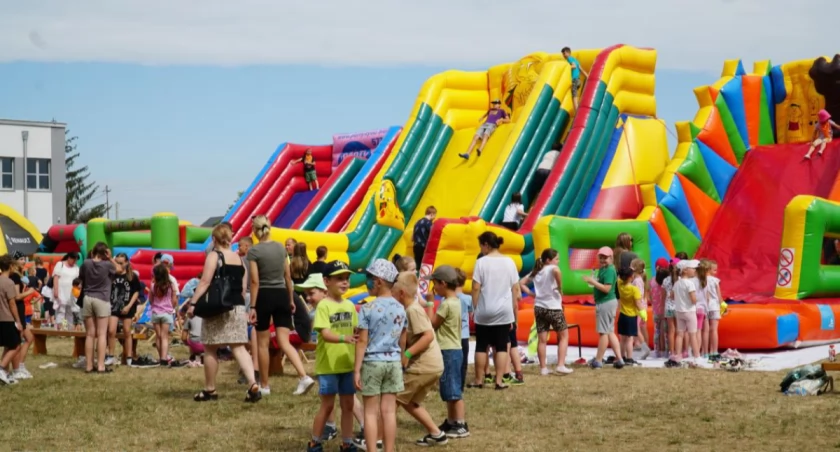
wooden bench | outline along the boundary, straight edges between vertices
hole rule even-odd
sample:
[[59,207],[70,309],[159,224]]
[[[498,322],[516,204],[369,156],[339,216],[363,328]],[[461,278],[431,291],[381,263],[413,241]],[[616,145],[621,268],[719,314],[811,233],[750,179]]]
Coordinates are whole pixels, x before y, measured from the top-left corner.
[[[72,357],[76,358],[85,354],[85,340],[87,333],[83,331],[60,330],[52,329],[35,328],[31,330],[34,337],[33,355],[47,355],[47,337],[73,337],[74,343]],[[135,333],[132,337],[137,341],[147,339],[146,334]],[[121,341],[125,339],[125,334],[121,332],[117,334],[116,338]],[[126,361],[126,350],[123,346],[122,354],[123,353],[122,359],[123,365]]]
[[[284,366],[286,357],[282,350],[274,348],[269,348],[269,375],[282,375],[284,372]],[[309,360],[304,353],[308,351],[315,351],[316,347],[316,343],[304,343],[297,347],[297,349],[303,362],[308,364]]]

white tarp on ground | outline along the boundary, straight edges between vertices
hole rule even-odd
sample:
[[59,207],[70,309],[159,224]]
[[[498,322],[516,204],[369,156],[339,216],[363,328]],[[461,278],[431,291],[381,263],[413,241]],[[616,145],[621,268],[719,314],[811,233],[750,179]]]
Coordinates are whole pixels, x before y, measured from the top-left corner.
[[[749,370],[776,371],[788,369],[826,359],[828,355],[828,345],[821,345],[812,347],[790,350],[791,349],[761,353],[741,353],[745,360],[757,360],[756,365]],[[655,359],[651,357],[641,362],[643,367],[664,368],[665,359]],[[557,361],[557,346],[547,346],[547,358],[549,366],[555,366]],[[578,346],[569,345],[567,356],[567,362],[571,363],[578,359]],[[590,347],[582,347],[582,355],[587,361],[595,356],[597,349]],[[474,358],[475,342],[470,342],[471,349],[469,361],[472,365]],[[608,349],[607,356],[613,354]],[[636,351],[635,356],[639,357],[640,353]],[[524,344],[519,350],[525,350]]]

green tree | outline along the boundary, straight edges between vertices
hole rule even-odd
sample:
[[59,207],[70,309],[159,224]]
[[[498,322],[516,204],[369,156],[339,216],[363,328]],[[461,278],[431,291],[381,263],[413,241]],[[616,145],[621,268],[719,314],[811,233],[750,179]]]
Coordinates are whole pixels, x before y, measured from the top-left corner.
[[80,155],[76,142],[78,137],[69,135],[70,130],[65,130],[66,139],[65,150],[66,178],[66,224],[85,223],[91,219],[106,216],[107,209],[104,203],[88,205],[99,190],[98,185],[90,179],[90,174],[88,166],[77,166],[77,160]]
[[227,211],[229,213],[236,203],[242,196],[244,193],[245,192],[240,190],[237,194],[237,198],[235,199],[233,203],[232,203],[228,206]]

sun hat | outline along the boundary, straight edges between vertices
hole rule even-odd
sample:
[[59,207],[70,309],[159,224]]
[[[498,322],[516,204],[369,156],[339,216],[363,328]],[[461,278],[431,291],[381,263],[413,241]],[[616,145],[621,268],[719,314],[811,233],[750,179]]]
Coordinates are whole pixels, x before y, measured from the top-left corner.
[[825,109],[821,109],[818,113],[818,119],[820,123],[824,123],[830,119],[831,118],[831,114],[826,110]]
[[385,259],[379,258],[372,262],[365,271],[369,275],[379,278],[387,282],[391,283],[395,282],[399,273],[395,265],[391,262]]
[[315,288],[320,289],[325,291],[327,290],[323,280],[323,275],[320,273],[313,273],[308,276],[306,280],[302,283],[294,285],[295,290],[299,291],[303,291],[307,289]]
[[605,247],[601,247],[598,251],[598,255],[604,255],[602,256],[612,257],[613,255],[613,250],[609,247],[603,246]]

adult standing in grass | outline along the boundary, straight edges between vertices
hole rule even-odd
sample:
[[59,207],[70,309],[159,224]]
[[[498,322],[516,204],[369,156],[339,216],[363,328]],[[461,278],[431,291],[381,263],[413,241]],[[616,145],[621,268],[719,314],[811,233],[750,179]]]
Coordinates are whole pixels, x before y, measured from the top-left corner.
[[70,252],[64,255],[61,261],[56,264],[53,270],[53,306],[56,313],[55,318],[56,327],[60,330],[64,328],[69,324],[72,326],[73,318],[72,308],[73,304],[72,299],[73,281],[79,277],[79,268],[76,266],[78,258],[78,254]]
[[111,313],[111,291],[116,271],[116,267],[111,259],[110,251],[105,243],[99,241],[91,250],[91,258],[84,261],[79,275],[84,291],[82,314],[86,330],[85,350],[86,364],[86,373],[94,372],[94,360],[93,353],[95,347],[97,351],[96,372],[101,373],[111,372],[105,366],[109,320]]
[[298,373],[299,381],[294,394],[301,395],[307,392],[315,383],[313,379],[307,375],[298,353],[290,342],[289,336],[294,327],[292,318],[296,311],[294,300],[293,287],[290,264],[284,247],[270,238],[271,224],[266,216],[258,215],[252,221],[252,232],[260,242],[251,248],[248,255],[250,281],[251,303],[250,322],[256,325],[259,360],[259,368],[264,369],[260,376],[261,391],[265,395],[270,394],[269,377],[269,361],[270,327],[273,321],[276,332],[276,337],[281,349]]
[[475,362],[475,387],[483,387],[483,371],[488,361],[488,347],[494,347],[494,362],[496,371],[495,387],[498,391],[509,387],[502,381],[509,362],[508,344],[510,346],[510,331],[515,330],[516,316],[518,309],[518,302],[521,297],[518,273],[514,261],[500,252],[499,248],[503,243],[503,239],[489,230],[477,237],[483,258],[477,260],[473,274],[472,297],[475,309],[476,339]]
[[245,270],[240,257],[231,249],[232,231],[229,225],[221,224],[213,228],[212,235],[215,251],[207,255],[199,284],[190,300],[187,315],[193,318],[195,304],[206,294],[215,275],[221,257],[223,270],[230,286],[230,298],[234,305],[234,309],[218,316],[203,319],[201,333],[203,344],[205,348],[204,362],[205,388],[194,396],[194,400],[199,402],[219,399],[216,390],[216,380],[218,365],[217,351],[224,346],[229,346],[233,355],[247,379],[249,387],[244,401],[253,403],[259,401],[262,397],[254,377],[254,370],[251,358],[245,348],[247,341],[247,317],[245,310],[244,290],[245,284]]

